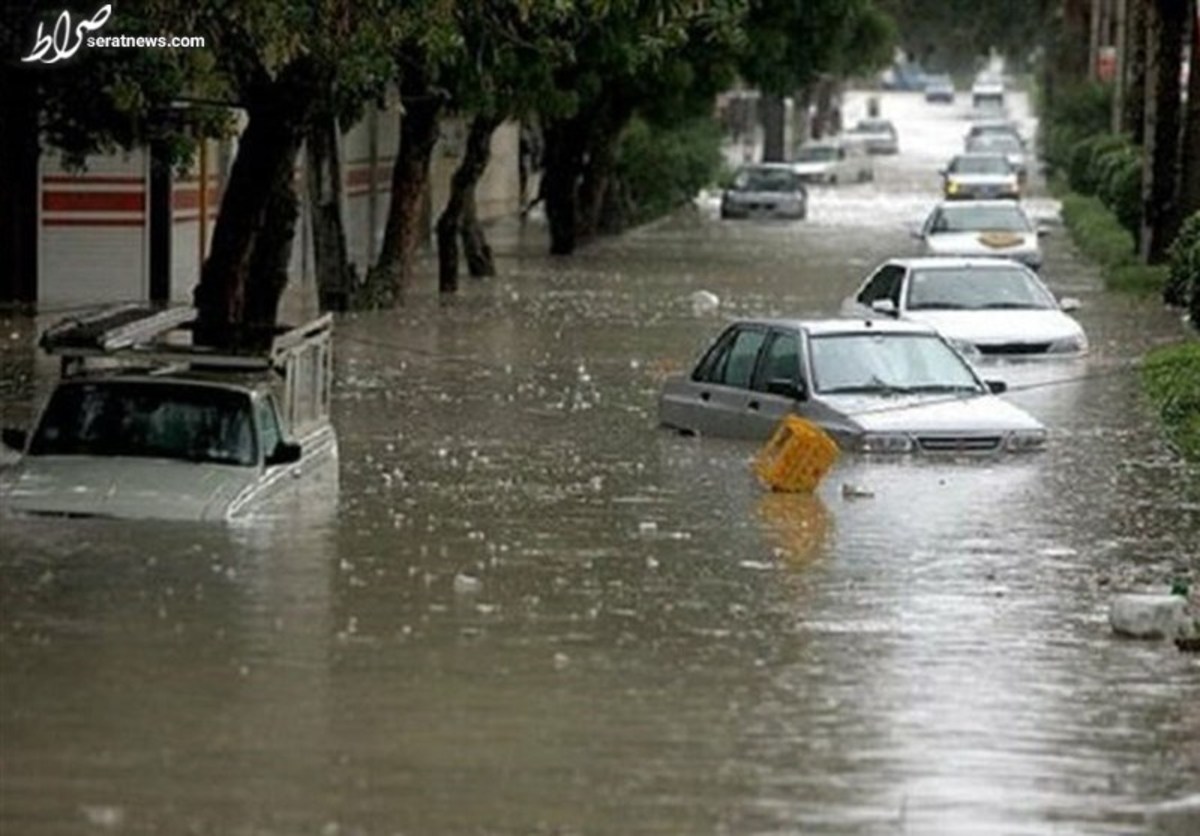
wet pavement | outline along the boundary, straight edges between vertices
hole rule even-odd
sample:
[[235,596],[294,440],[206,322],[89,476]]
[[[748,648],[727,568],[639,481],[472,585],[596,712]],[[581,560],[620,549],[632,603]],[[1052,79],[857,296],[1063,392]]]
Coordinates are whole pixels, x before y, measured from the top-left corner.
[[[0,832],[7,834],[371,834],[1194,833],[1200,830],[1200,662],[1165,643],[1115,640],[1106,622],[1112,592],[1200,575],[1200,471],[1171,457],[1139,392],[1134,363],[1148,348],[1182,338],[1182,323],[1154,301],[1107,294],[1059,228],[1047,238],[1044,277],[1056,293],[1078,297],[1093,353],[1081,361],[990,369],[1015,387],[1008,397],[1049,425],[1050,445],[1042,454],[966,462],[841,459],[816,496],[768,494],[751,477],[754,444],[677,437],[655,428],[655,397],[664,374],[687,367],[729,314],[832,313],[878,260],[914,251],[909,230],[937,200],[937,170],[960,145],[965,110],[927,105],[914,94],[885,94],[882,113],[898,123],[902,155],[879,160],[875,184],[814,189],[808,222],[719,222],[713,200],[564,260],[546,256],[542,229],[497,230],[501,275],[445,303],[423,286],[402,310],[339,320],[335,420],[341,436],[340,490],[327,480],[264,516],[225,527],[91,521],[4,520],[0,551]],[[29,413],[26,386],[4,390],[5,422]],[[696,316],[688,296],[703,288],[723,300],[719,314]],[[1030,198],[1035,215],[1054,218],[1053,200]],[[850,121],[866,109],[860,94],[846,104]],[[6,321],[18,344],[33,326]]]

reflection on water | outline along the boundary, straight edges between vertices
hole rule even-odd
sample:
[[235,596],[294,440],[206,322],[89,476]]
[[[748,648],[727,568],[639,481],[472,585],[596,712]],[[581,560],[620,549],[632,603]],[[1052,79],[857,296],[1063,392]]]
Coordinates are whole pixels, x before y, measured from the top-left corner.
[[[811,224],[723,224],[700,209],[560,261],[543,256],[544,240],[497,236],[503,276],[444,304],[419,291],[405,310],[345,317],[339,322],[335,414],[342,448],[337,478],[233,527],[34,520],[0,520],[0,831],[7,833],[385,834],[404,833],[1195,833],[1200,825],[1200,668],[1165,644],[1113,640],[1105,619],[1110,591],[1199,573],[1200,488],[1197,472],[1168,456],[1142,401],[1130,359],[1180,334],[1178,321],[1155,304],[1107,296],[1058,235],[1048,237],[1045,277],[1055,291],[1079,297],[1094,352],[1080,362],[1004,367],[1015,401],[1050,426],[1049,449],[1035,456],[958,461],[842,457],[814,496],[765,493],[751,473],[754,445],[677,437],[655,428],[655,399],[665,369],[685,366],[723,322],[694,316],[689,296],[700,288],[720,296],[723,315],[834,311],[872,265],[910,245],[904,221],[933,194],[926,163],[960,142],[965,123],[949,108],[925,119],[920,97],[883,97],[913,155],[882,161],[877,185],[814,193]],[[25,415],[29,404],[5,389],[5,416]]]

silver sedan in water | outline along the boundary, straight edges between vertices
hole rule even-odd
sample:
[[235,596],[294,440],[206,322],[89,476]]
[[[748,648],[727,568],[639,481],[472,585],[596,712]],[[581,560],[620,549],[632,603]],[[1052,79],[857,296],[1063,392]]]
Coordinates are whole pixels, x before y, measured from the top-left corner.
[[962,454],[1036,450],[1045,444],[1045,428],[1034,417],[997,397],[1004,384],[982,381],[970,365],[932,328],[917,323],[865,319],[803,320],[740,319],[727,327],[708,348],[689,375],[668,379],[659,398],[660,424],[690,434],[766,439],[783,416],[793,412],[821,426],[845,448],[870,453],[942,452]]

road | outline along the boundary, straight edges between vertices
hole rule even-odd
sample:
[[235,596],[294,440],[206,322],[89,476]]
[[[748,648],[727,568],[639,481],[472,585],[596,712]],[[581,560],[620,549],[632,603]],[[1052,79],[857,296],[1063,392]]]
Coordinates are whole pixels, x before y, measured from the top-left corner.
[[[675,437],[655,427],[655,398],[664,374],[687,367],[728,315],[832,313],[874,263],[912,250],[911,230],[937,198],[937,169],[958,146],[967,123],[961,106],[938,109],[912,94],[884,94],[881,110],[900,127],[902,154],[881,161],[875,183],[815,190],[808,222],[720,222],[711,201],[563,260],[546,256],[542,229],[498,238],[501,276],[446,302],[419,291],[401,311],[349,316],[339,322],[335,418],[341,437],[340,491],[303,495],[277,513],[224,528],[79,520],[4,521],[0,566],[0,832],[16,834],[358,834],[1196,833],[1200,826],[1200,666],[1167,644],[1116,640],[1106,624],[1112,592],[1199,576],[1200,478],[1167,452],[1139,390],[1134,364],[1148,348],[1180,338],[1183,325],[1154,301],[1109,295],[1058,227],[1046,240],[1045,278],[1056,293],[1078,297],[1093,350],[1086,360],[1055,366],[1001,368],[1018,402],[1050,427],[1048,450],[1033,456],[966,462],[841,460],[815,496],[767,494],[751,477],[752,444]],[[722,300],[717,315],[695,315],[689,295],[703,288]],[[1053,220],[1054,201],[1032,196],[1034,213]],[[848,121],[866,109],[860,93],[846,100]]]

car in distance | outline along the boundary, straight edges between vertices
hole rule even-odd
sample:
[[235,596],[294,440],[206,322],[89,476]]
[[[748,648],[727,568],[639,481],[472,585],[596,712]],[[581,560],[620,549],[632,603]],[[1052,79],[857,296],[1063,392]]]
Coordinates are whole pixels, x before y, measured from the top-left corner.
[[848,136],[864,143],[868,153],[875,154],[890,155],[899,153],[898,131],[890,120],[879,118],[870,118],[858,121],[852,129],[847,132]]
[[1013,259],[1036,271],[1041,268],[1043,258],[1039,239],[1042,232],[1031,220],[1020,204],[1014,201],[989,200],[985,201],[944,201],[934,207],[920,228],[912,233],[920,242],[920,255],[951,255],[963,257],[1000,257]]
[[835,139],[808,142],[798,147],[793,156],[792,167],[805,183],[816,183],[833,185],[839,183],[864,182],[874,179],[873,162],[862,143]]
[[735,174],[729,187],[723,191],[720,206],[720,218],[778,217],[796,219],[805,219],[807,215],[807,192],[800,176],[795,172],[790,164],[780,163],[765,163],[742,166]]
[[1008,259],[965,259],[942,257],[892,259],[879,266],[843,305],[843,314],[855,316],[889,316],[932,326],[969,357],[1023,358],[1078,356],[1088,351],[1088,341],[1080,324],[1065,312],[1079,307],[1077,299],[1058,300],[1032,271]]
[[1019,184],[1023,184],[1027,181],[1028,167],[1026,150],[1022,141],[1017,137],[1011,134],[997,133],[985,133],[970,137],[964,142],[964,150],[970,154],[1003,154],[1016,172]]
[[933,103],[953,103],[955,98],[955,88],[951,77],[946,74],[933,74],[925,77],[924,96],[926,102]]
[[1040,421],[994,395],[1004,389],[1003,382],[984,383],[972,366],[929,325],[885,319],[737,319],[710,344],[690,373],[666,380],[659,399],[659,422],[682,433],[766,440],[784,415],[796,414],[822,427],[845,449],[869,453],[984,453],[1032,451],[1044,446],[1046,432]]
[[949,200],[1006,199],[1015,200],[1020,198],[1020,179],[1018,173],[1004,153],[963,153],[955,156],[946,167],[941,170],[944,197]]
[[1017,140],[1024,149],[1026,143],[1015,122],[1005,119],[986,119],[972,123],[964,137],[964,146],[972,140],[978,137],[997,134],[1010,136]]
[[20,453],[15,462],[0,471],[0,512],[11,515],[183,520],[230,520],[260,511],[301,475],[315,475],[336,464],[337,439],[329,419],[332,320],[328,315],[296,329],[279,329],[263,351],[201,349],[182,343],[183,327],[195,321],[190,307],[161,311],[125,306],[62,322],[42,335],[42,348],[63,360],[63,372],[30,432],[8,427],[3,433],[4,445]]

